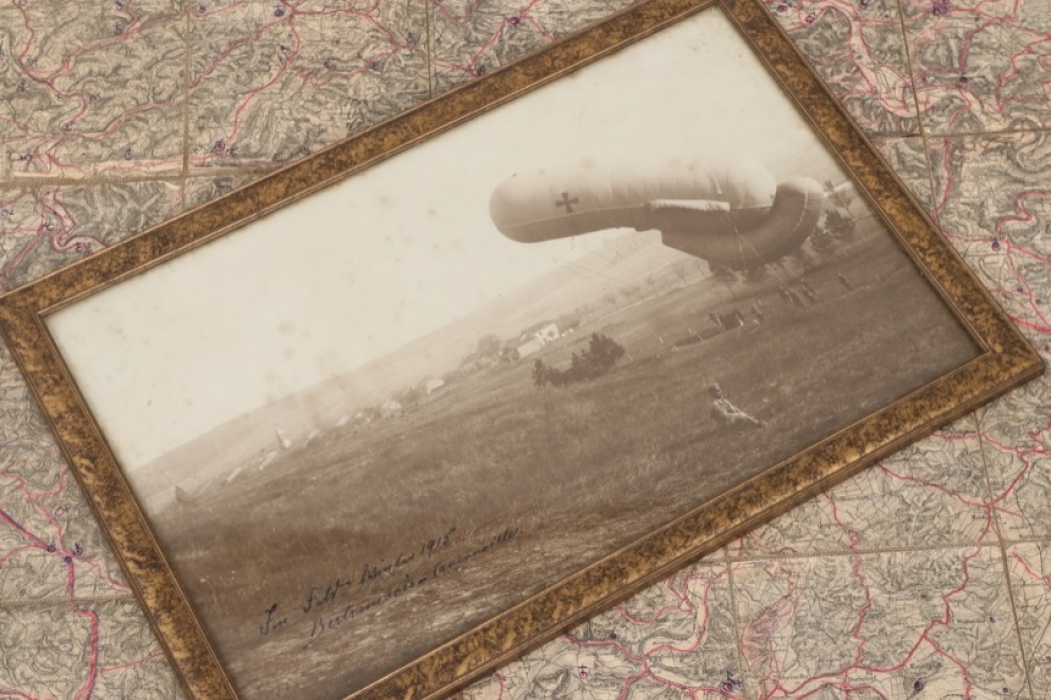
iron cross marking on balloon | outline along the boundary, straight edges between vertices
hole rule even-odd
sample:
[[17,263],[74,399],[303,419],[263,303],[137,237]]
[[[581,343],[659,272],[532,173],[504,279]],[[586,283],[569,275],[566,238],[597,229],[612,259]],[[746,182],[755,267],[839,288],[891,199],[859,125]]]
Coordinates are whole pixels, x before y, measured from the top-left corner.
[[570,199],[568,191],[561,194],[562,199],[555,201],[556,207],[566,206],[566,213],[572,213],[574,204],[579,204],[579,199],[575,197]]

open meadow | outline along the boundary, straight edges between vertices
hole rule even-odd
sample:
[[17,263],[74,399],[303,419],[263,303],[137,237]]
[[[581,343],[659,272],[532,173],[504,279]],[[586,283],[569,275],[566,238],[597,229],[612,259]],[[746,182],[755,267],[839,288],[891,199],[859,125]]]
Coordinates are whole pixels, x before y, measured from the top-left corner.
[[[453,380],[413,410],[363,427],[326,430],[306,447],[285,453],[264,469],[210,491],[191,504],[175,502],[156,516],[157,528],[186,587],[246,698],[292,697],[305,682],[319,689],[319,697],[340,697],[614,549],[624,546],[706,500],[973,357],[976,349],[898,248],[869,220],[862,221],[853,242],[806,275],[817,302],[801,308],[780,298],[779,283],[796,284],[800,272],[789,262],[762,281],[722,284],[713,277],[662,291],[593,321],[543,348],[537,355]],[[594,331],[611,337],[627,351],[615,368],[601,377],[560,387],[534,385],[533,361],[566,368]],[[767,424],[762,427],[720,428],[710,415],[709,386],[717,381],[734,404]],[[743,327],[716,333],[709,313],[726,314],[735,308],[748,319]],[[765,322],[753,323],[755,302]]]

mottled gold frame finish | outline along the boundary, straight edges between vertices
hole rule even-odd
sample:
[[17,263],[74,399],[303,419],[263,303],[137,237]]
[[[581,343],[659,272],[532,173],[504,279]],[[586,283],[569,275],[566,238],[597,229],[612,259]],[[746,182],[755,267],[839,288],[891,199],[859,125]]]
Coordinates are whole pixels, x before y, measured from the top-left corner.
[[191,696],[197,699],[233,699],[238,697],[112,454],[49,335],[44,320],[49,313],[198,246],[601,57],[700,10],[718,6],[733,21],[830,150],[835,153],[878,215],[904,246],[981,348],[978,358],[695,509],[622,550],[612,554],[350,696],[354,698],[433,698],[446,694],[765,521],[1039,373],[1042,362],[809,69],[758,0],[650,0],[503,69],[280,170],[252,184],[0,298],[0,327],[65,453],[119,555],[122,564]]

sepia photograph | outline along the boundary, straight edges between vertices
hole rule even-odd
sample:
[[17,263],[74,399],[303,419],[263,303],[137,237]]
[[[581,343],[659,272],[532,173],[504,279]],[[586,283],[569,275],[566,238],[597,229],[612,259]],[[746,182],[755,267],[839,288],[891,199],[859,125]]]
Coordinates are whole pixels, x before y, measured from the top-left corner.
[[246,700],[282,697],[334,700],[365,687],[446,642],[978,357],[981,349],[719,8],[702,11],[543,87],[164,263],[48,314],[46,326],[240,695]]

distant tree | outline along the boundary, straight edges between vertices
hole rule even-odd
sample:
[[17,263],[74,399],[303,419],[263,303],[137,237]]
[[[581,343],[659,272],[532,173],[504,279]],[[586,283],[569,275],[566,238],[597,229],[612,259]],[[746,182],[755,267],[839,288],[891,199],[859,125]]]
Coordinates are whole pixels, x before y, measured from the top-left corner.
[[827,180],[823,183],[826,194],[833,205],[839,209],[843,209],[848,214],[850,214],[850,206],[852,199],[846,188],[837,190],[831,180]]
[[848,214],[844,214],[837,210],[827,212],[825,225],[829,234],[835,238],[841,240],[846,240],[853,236],[856,229],[856,223],[853,217]]
[[544,364],[542,360],[538,358],[534,362],[532,374],[534,385],[541,388],[545,386],[550,380],[550,369]]
[[627,286],[622,289],[622,293],[626,301],[631,302],[633,296],[636,301],[642,301],[643,297],[641,289],[641,285],[637,284]]
[[615,310],[619,310],[619,306],[617,302],[618,296],[615,292],[608,292],[604,294],[603,299],[608,303],[612,304],[615,308]]
[[589,345],[584,354],[585,360],[591,371],[603,374],[611,370],[625,354],[625,348],[610,337],[593,332],[589,340]]
[[750,268],[744,273],[746,281],[752,285],[759,285],[768,277],[769,273],[767,266],[763,265]]
[[584,380],[589,375],[588,367],[585,359],[583,355],[577,352],[572,352],[570,368],[566,372],[566,378],[568,382]]
[[737,281],[737,275],[733,270],[728,267],[723,265],[713,264],[711,267],[712,276],[718,281],[726,286],[731,293],[732,297],[736,296],[732,285]]
[[422,384],[409,387],[395,398],[403,407],[410,407],[418,405],[426,396],[426,392]]
[[821,257],[827,257],[833,252],[836,246],[836,241],[825,225],[818,225],[810,237],[811,245],[815,253]]
[[499,354],[502,347],[502,342],[500,338],[494,334],[486,334],[479,338],[477,342],[477,351],[479,355],[484,357]]
[[555,322],[558,329],[559,333],[564,333],[572,329],[579,327],[582,321],[581,307],[579,307],[574,312],[563,314],[558,317]]
[[610,371],[626,353],[625,349],[610,337],[593,332],[586,349],[573,352],[569,367],[563,370],[547,366],[539,359],[535,360],[532,377],[535,386],[542,387],[549,383],[553,386],[560,387],[572,383],[596,378]]

